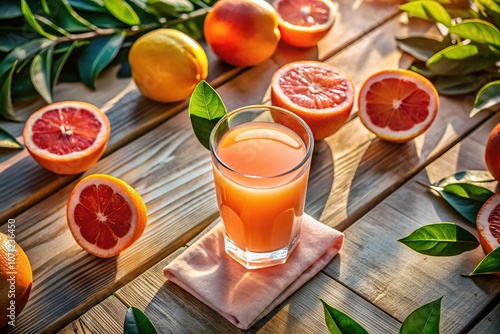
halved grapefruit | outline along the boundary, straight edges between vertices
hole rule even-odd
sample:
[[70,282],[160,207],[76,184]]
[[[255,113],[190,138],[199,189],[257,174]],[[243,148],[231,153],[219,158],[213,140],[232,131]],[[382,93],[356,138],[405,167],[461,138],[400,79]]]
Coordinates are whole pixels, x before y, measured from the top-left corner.
[[336,12],[336,8],[330,0],[275,0],[273,5],[279,16],[279,29],[281,33],[281,39],[288,44],[298,47],[311,47],[317,44],[320,40],[326,36],[334,24]]
[[271,82],[271,100],[273,105],[292,111],[306,122],[312,130],[315,141],[321,140],[335,133],[348,119],[353,106],[355,91],[351,78],[340,69],[326,63],[315,61],[294,61],[283,66],[274,73]]
[[478,213],[476,222],[480,243],[486,255],[500,246],[500,194],[495,194],[488,199],[483,205]]
[[98,257],[107,258],[115,256],[130,246],[141,236],[145,229],[147,221],[147,210],[143,200],[137,191],[121,179],[106,174],[92,174],[79,181],[70,194],[67,205],[67,219],[70,230],[75,240],[84,250]]
[[88,169],[98,161],[105,149],[110,136],[110,124],[106,115],[97,107],[89,103],[74,101],[67,101],[50,104],[32,114],[26,122],[23,133],[25,145],[31,155],[42,167],[59,174],[75,174],[80,173]]
[[411,71],[402,69],[384,70],[372,75],[364,82],[360,91],[358,102],[359,111],[358,115],[365,126],[376,135],[385,140],[398,143],[406,142],[425,132],[431,125],[437,114],[439,106],[439,99],[437,91],[431,82],[421,75]]

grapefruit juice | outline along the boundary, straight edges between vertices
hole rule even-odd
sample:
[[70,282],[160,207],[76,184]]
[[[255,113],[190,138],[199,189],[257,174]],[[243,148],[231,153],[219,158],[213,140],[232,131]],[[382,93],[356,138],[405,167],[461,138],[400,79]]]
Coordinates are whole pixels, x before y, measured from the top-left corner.
[[[220,212],[226,231],[226,252],[234,257],[235,253],[239,261],[248,268],[256,268],[283,263],[298,241],[305,200],[310,161],[311,140],[307,145],[298,133],[279,123],[254,121],[233,126],[222,135],[212,150],[214,158],[213,168],[216,193]],[[276,119],[283,119],[281,115]]]

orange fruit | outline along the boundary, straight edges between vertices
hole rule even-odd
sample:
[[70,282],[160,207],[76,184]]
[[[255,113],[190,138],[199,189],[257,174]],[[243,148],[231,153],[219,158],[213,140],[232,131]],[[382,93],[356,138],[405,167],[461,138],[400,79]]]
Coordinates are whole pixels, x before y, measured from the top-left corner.
[[145,229],[147,221],[147,210],[143,200],[137,191],[125,182],[113,176],[101,174],[92,174],[79,181],[71,192],[67,204],[67,219],[70,230],[76,242],[86,251],[98,257],[107,258],[115,256],[130,246],[141,236]]
[[425,132],[431,125],[437,114],[439,106],[439,99],[437,91],[431,82],[421,75],[411,71],[402,69],[384,70],[370,76],[363,84],[359,94],[358,104],[359,110],[358,116],[365,126],[377,136],[387,141],[399,143],[406,142]]
[[488,169],[493,176],[496,180],[500,180],[500,123],[498,123],[491,132],[487,141],[485,151],[485,162]]
[[274,73],[271,82],[271,100],[273,105],[292,111],[306,122],[312,130],[315,141],[321,140],[335,133],[348,119],[353,106],[355,91],[354,85],[350,77],[338,68],[322,62],[314,61],[295,61],[283,66]]
[[106,115],[97,107],[89,103],[74,101],[66,101],[51,104],[44,107],[32,114],[26,122],[23,133],[24,142],[30,154],[42,167],[59,174],[76,174],[87,170],[97,162],[104,152],[110,136],[110,124]]
[[206,79],[208,72],[208,60],[205,52],[201,45],[188,35],[178,30],[165,28],[152,31],[140,37],[132,46],[128,55],[132,76],[140,92],[145,96],[155,101],[167,103],[181,101],[189,97],[200,80]]
[[281,33],[281,37],[283,41],[290,45],[298,47],[311,47],[315,45],[328,34],[333,25],[335,20],[336,8],[330,0],[275,0],[273,5],[279,16],[279,29]]
[[[15,230],[6,234],[0,233],[0,319],[0,329],[6,326],[10,323],[15,325],[15,321],[27,303],[31,292],[33,278],[31,266],[28,258],[23,250],[15,241]],[[8,222],[8,231],[15,225]]]
[[477,215],[476,222],[480,243],[486,255],[500,246],[500,194],[495,194],[486,201],[482,206]]
[[215,4],[207,15],[204,24],[204,35],[207,43],[215,54],[225,62],[235,66],[251,66],[262,62],[271,57],[274,53],[280,39],[280,33],[278,27],[278,15],[272,6],[263,0],[219,0]]

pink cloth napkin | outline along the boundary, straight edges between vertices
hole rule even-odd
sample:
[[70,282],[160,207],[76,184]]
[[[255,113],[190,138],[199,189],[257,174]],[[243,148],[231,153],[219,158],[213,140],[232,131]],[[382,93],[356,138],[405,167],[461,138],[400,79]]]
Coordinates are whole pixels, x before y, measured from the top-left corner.
[[163,272],[168,279],[181,287],[198,299],[215,310],[239,328],[247,329],[271,311],[326,266],[339,251],[343,243],[344,234],[321,223],[308,215],[304,215],[300,241],[285,264],[259,269],[248,270],[227,255],[224,249],[224,227],[222,222],[218,224],[211,230],[164,268]]

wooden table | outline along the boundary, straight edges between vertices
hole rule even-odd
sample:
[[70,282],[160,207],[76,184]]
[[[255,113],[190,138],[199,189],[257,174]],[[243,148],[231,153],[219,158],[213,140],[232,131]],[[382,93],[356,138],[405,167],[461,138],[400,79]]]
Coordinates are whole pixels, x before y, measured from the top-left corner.
[[[26,151],[0,151],[1,222],[0,231],[5,232],[7,219],[15,219],[17,240],[29,257],[35,275],[31,299],[10,333],[60,332],[65,333],[121,333],[126,310],[131,305],[143,309],[161,333],[224,333],[241,332],[211,309],[165,279],[160,270],[188,246],[191,240],[218,218],[209,153],[194,138],[187,113],[187,101],[176,104],[161,104],[150,101],[140,95],[131,81],[115,77],[116,68],[100,77],[96,91],[90,91],[78,84],[60,84],[54,93],[57,100],[82,99],[102,107],[110,118],[113,133],[104,158],[82,176],[58,176],[39,167]],[[313,157],[305,211],[327,225],[345,232],[345,243],[341,251],[326,268],[247,332],[265,333],[327,333],[323,311],[318,296],[356,319],[372,333],[397,333],[403,320],[415,309],[442,296],[441,333],[500,333],[499,279],[493,276],[465,278],[459,274],[470,272],[485,255],[480,248],[452,257],[430,257],[415,252],[397,241],[421,226],[440,221],[452,221],[475,233],[475,229],[437,197],[415,182],[431,183],[455,172],[467,169],[484,169],[484,146],[489,132],[500,120],[500,116],[484,113],[468,118],[474,97],[442,98],[438,118],[425,134],[406,144],[396,145],[379,140],[363,126],[355,114],[339,132],[319,143]],[[327,37],[315,48],[300,50],[282,44],[272,58],[252,68],[233,68],[222,63],[206,47],[210,63],[209,79],[229,108],[269,102],[269,82],[274,71],[287,62],[302,59],[318,59],[342,68],[352,76],[358,90],[365,77],[378,70],[408,66],[408,58],[397,49],[395,38],[433,30],[432,26],[422,21],[405,19],[396,6],[367,1],[341,0],[336,24]],[[113,259],[100,259],[86,253],[74,241],[66,225],[65,206],[69,193],[78,180],[91,173],[107,173],[121,178],[136,188],[145,200],[149,215],[147,230],[134,246]],[[1,122],[1,126],[20,138],[23,124]],[[20,114],[26,116],[44,104],[39,101],[21,108]]]

